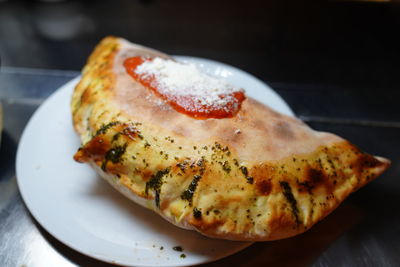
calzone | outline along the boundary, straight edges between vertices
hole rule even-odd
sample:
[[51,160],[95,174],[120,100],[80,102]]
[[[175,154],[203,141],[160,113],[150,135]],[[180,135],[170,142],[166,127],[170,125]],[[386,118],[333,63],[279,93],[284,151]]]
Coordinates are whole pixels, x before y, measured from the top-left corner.
[[314,131],[300,120],[277,112],[246,95],[245,89],[236,88],[201,71],[192,65],[178,62],[163,53],[131,43],[121,38],[107,37],[95,48],[83,70],[82,77],[73,94],[71,104],[74,127],[83,143],[74,156],[75,160],[90,164],[96,172],[124,195],[139,204],[154,211],[176,226],[197,231],[210,237],[234,240],[267,241],[285,238],[302,233],[329,214],[350,194],[374,179],[390,166],[389,160],[367,154],[349,142],[333,134]]

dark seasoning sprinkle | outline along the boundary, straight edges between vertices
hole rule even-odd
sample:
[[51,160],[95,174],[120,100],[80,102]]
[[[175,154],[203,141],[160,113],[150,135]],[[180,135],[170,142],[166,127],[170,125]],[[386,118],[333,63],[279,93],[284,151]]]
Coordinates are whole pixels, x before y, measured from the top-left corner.
[[103,162],[101,167],[103,171],[106,171],[107,165],[107,164],[110,160],[113,163],[117,163],[121,162],[123,154],[124,154],[126,150],[127,144],[122,145],[124,146],[116,146],[113,148],[107,151],[105,155],[105,159]]
[[116,121],[103,125],[95,134],[95,136],[97,136],[101,134],[105,134],[109,128],[110,128],[119,124],[121,124],[120,122]]
[[[194,175],[192,180],[187,189],[182,192],[181,199],[188,201],[191,208],[193,201],[193,196],[196,190],[197,185],[203,174],[205,169],[205,164],[213,164],[214,162],[220,165],[222,169],[219,173],[225,172],[230,174],[231,166],[235,170],[239,169],[247,181],[250,185],[254,183],[254,178],[249,176],[249,172],[246,166],[241,166],[236,158],[231,158],[225,161],[231,154],[228,147],[223,147],[216,142],[214,146],[209,146],[214,153],[211,156],[213,161],[208,162],[203,155],[198,161],[194,161],[189,158],[182,162],[177,163],[176,166],[183,172],[194,173],[200,170],[200,175]],[[331,158],[323,159],[319,158],[315,160],[310,160],[292,157],[288,159],[289,161],[288,165],[275,166],[281,175],[290,173],[290,167],[294,165],[293,170],[300,171],[302,170],[296,166],[307,164],[317,165],[317,168],[324,169],[332,172],[334,177],[337,177],[336,167]],[[170,171],[170,167],[159,171],[146,183],[145,191],[147,195],[149,189],[154,189],[156,206],[160,209],[160,199],[161,187],[163,183],[163,179]],[[300,223],[298,204],[289,183],[285,181],[279,181],[282,191],[298,227]],[[106,152],[106,159],[103,163],[105,169],[107,161],[115,163],[119,162],[126,149],[127,144],[115,147]],[[119,122],[113,122],[103,126],[96,133],[96,135],[105,133],[110,128],[115,125],[120,124]],[[297,179],[297,184],[301,186],[312,195],[312,185],[308,181],[300,182]],[[194,207],[192,211],[194,219],[201,219],[203,214],[200,208]],[[208,150],[207,146],[200,147],[192,146],[199,154],[201,149]],[[207,216],[211,211],[215,214],[220,214],[219,210],[204,211]],[[177,246],[172,249],[181,253],[184,248]],[[163,155],[166,160],[168,159],[168,154],[161,150],[159,155]],[[112,140],[117,142],[120,132],[113,136]],[[250,210],[246,210],[246,216],[249,220],[251,216]],[[164,139],[174,143],[174,140],[168,136]],[[150,147],[149,143],[145,140],[144,148]],[[315,200],[311,198],[312,206],[316,205]],[[334,198],[334,195],[328,195],[326,199]],[[182,253],[180,257],[185,259],[186,255]],[[328,205],[325,203],[317,203],[320,205]],[[255,216],[260,217],[261,213]],[[183,149],[180,145],[178,149]],[[132,159],[137,159],[133,155]],[[332,158],[336,162],[337,158]],[[336,180],[334,180],[333,184],[336,184]],[[163,246],[159,248],[163,251]],[[179,158],[174,157],[176,161]],[[296,164],[290,164],[291,161]],[[180,172],[176,175],[182,175]],[[329,170],[326,165],[330,166]],[[314,212],[312,208],[311,214]],[[142,140],[144,138],[139,136]],[[275,170],[275,167],[271,170]],[[352,168],[351,164],[349,167]],[[244,190],[243,186],[241,189]]]
[[181,199],[186,200],[188,201],[190,206],[192,205],[192,203],[193,195],[196,189],[198,183],[201,178],[201,176],[199,175],[194,175],[193,179],[189,186],[188,187],[181,195]]
[[175,251],[182,252],[184,249],[180,246],[174,246],[173,249]]
[[286,199],[289,203],[290,204],[292,213],[295,218],[296,224],[299,225],[300,223],[299,215],[299,211],[297,206],[297,202],[293,194],[290,186],[288,182],[284,181],[280,181],[280,185],[283,190],[283,193]]
[[201,210],[196,208],[196,206],[193,210],[193,215],[195,219],[201,219],[202,215]]
[[147,195],[149,189],[153,189],[155,193],[155,202],[157,207],[160,208],[160,199],[161,187],[163,183],[163,177],[170,172],[170,168],[166,168],[166,169],[158,171],[155,175],[152,176],[150,180],[146,183],[145,192]]

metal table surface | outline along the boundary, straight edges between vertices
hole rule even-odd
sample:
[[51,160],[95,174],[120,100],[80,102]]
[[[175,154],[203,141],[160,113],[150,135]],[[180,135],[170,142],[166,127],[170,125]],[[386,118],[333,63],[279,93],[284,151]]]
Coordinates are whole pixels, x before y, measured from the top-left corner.
[[[269,83],[289,104],[294,110],[296,114],[315,129],[334,132],[350,140],[367,152],[391,158],[393,166],[383,175],[364,188],[353,194],[333,213],[306,233],[293,238],[271,242],[259,242],[236,254],[207,265],[209,266],[400,266],[400,215],[399,211],[400,197],[400,181],[399,177],[400,165],[399,155],[400,141],[400,112],[397,105],[400,94],[397,90],[382,90],[378,92],[305,84]],[[16,184],[15,171],[15,158],[19,140],[24,127],[32,114],[45,98],[60,86],[79,74],[79,72],[14,68],[2,68],[0,72],[0,98],[3,104],[4,122],[0,150],[0,266],[24,266],[28,267],[67,266],[112,266],[85,256],[63,245],[48,233],[33,219],[22,200]]]

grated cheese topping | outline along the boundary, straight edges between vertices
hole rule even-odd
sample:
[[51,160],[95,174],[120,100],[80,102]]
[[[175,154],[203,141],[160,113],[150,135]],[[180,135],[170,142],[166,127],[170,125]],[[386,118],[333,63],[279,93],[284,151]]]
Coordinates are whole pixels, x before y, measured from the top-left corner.
[[157,57],[152,60],[144,62],[135,69],[135,73],[146,79],[156,78],[151,82],[157,84],[150,84],[158,89],[160,93],[165,95],[180,96],[189,96],[201,105],[209,107],[221,107],[226,106],[229,102],[233,103],[237,102],[233,95],[234,92],[243,92],[243,89],[237,88],[225,81],[214,77],[200,71],[194,64],[186,63],[182,63]]

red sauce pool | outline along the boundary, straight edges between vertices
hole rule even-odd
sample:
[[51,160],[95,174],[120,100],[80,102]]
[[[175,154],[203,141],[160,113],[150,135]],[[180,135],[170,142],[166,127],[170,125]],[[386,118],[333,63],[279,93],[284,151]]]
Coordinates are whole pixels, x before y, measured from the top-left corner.
[[224,105],[202,105],[199,100],[190,95],[182,95],[164,94],[158,90],[157,86],[158,82],[155,76],[139,74],[135,72],[136,68],[146,61],[151,61],[153,58],[136,57],[132,57],[124,60],[124,66],[128,74],[134,79],[153,92],[164,100],[177,111],[197,119],[222,118],[229,118],[234,116],[240,109],[242,103],[246,98],[242,91],[237,91],[230,94],[220,95],[218,96],[222,99],[227,97],[228,102]]

